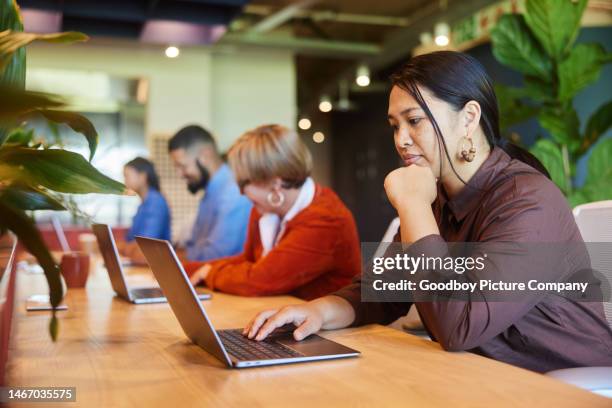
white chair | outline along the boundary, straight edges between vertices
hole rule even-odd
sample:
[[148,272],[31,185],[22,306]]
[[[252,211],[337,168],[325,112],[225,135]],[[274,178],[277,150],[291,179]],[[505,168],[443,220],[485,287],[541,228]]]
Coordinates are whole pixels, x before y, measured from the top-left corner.
[[573,209],[573,214],[585,242],[612,242],[612,200],[607,200],[584,204],[577,206]]
[[612,367],[581,367],[579,368],[574,368],[554,370],[546,374],[546,375],[564,382],[606,397],[612,398]]
[[[607,200],[580,205],[574,208],[573,213],[583,239],[585,242],[602,243],[612,243],[612,200]],[[592,267],[596,270],[603,273],[610,283],[612,283],[612,245],[605,246],[597,245],[597,251],[588,251],[591,258]],[[612,301],[604,302],[604,310],[608,323],[612,328]]]
[[[608,200],[580,205],[574,208],[573,213],[582,236],[585,242],[605,242],[612,243],[612,200]],[[546,374],[551,377],[612,399],[612,367],[582,367],[556,370]],[[604,274],[608,281],[612,283],[612,250],[599,245],[596,251],[589,251],[592,267],[596,270]],[[612,328],[612,303],[608,300],[604,305],[604,310],[608,323]]]
[[399,230],[400,222],[399,216],[392,220],[384,234],[380,244],[375,252],[374,257],[379,257],[383,256],[390,243],[392,243],[395,236]]
[[[431,339],[424,329],[423,324],[417,311],[415,306],[413,304],[409,310],[408,314],[400,319],[398,322],[402,329],[410,333],[426,339]],[[390,243],[392,243],[395,236],[399,230],[400,225],[400,221],[399,217],[395,217],[390,223],[382,239],[380,244],[375,252],[375,257],[379,257],[383,256]]]

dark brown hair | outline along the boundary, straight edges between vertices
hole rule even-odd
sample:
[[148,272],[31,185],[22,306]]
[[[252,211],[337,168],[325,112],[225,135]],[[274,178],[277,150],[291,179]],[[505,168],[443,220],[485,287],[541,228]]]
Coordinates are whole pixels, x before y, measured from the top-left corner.
[[467,102],[473,100],[479,103],[481,110],[480,124],[491,148],[498,147],[504,150],[511,158],[519,160],[529,165],[549,178],[549,173],[536,157],[524,149],[510,142],[501,136],[499,126],[499,113],[497,99],[491,81],[482,65],[473,57],[465,53],[450,51],[438,51],[413,57],[401,68],[391,76],[392,85],[399,87],[412,95],[423,110],[432,124],[439,142],[440,156],[443,149],[454,173],[463,181],[454,168],[445,142],[439,127],[421,94],[417,86],[426,88],[433,93],[435,97],[448,103],[457,111],[461,110]]
[[168,142],[168,151],[171,152],[180,149],[188,150],[192,147],[198,144],[207,144],[212,145],[216,152],[217,149],[215,140],[211,133],[207,130],[198,125],[188,125],[179,130]]
[[129,167],[134,169],[139,173],[145,173],[148,187],[152,188],[158,191],[160,190],[159,178],[155,169],[154,164],[150,161],[141,157],[137,157],[125,164],[125,167]]

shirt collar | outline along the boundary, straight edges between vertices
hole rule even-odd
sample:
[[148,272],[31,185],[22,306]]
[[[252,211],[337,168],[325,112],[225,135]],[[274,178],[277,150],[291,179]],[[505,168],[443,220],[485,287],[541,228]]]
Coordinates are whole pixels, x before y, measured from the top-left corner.
[[312,202],[315,192],[315,186],[314,182],[312,178],[308,177],[302,186],[296,200],[283,219],[283,223],[287,222],[293,218],[302,210],[308,206]]
[[260,238],[262,244],[264,256],[271,250],[278,241],[284,232],[285,225],[301,211],[312,203],[315,193],[315,183],[309,176],[302,186],[295,202],[281,221],[277,215],[273,213],[262,214],[259,220]]
[[488,157],[460,192],[454,197],[450,199],[442,187],[438,188],[441,205],[447,204],[457,221],[461,221],[468,214],[474,210],[480,203],[481,199],[489,189],[492,182],[498,175],[501,170],[506,167],[511,158],[499,147],[494,147]]

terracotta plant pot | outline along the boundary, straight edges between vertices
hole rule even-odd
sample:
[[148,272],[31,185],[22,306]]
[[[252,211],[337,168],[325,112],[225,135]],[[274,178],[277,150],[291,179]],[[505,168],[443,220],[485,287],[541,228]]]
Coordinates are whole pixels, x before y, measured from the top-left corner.
[[90,265],[90,258],[89,254],[78,252],[71,252],[63,254],[60,266],[61,272],[68,288],[81,288],[85,287],[88,278]]

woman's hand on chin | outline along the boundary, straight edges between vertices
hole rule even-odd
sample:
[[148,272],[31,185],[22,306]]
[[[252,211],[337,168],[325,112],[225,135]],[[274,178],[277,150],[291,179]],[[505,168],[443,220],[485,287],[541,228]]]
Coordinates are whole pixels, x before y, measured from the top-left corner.
[[388,197],[391,203],[398,211],[411,203],[426,203],[430,206],[436,198],[437,192],[436,179],[429,166],[425,166],[413,165],[399,168],[389,173],[385,179],[384,186]]

